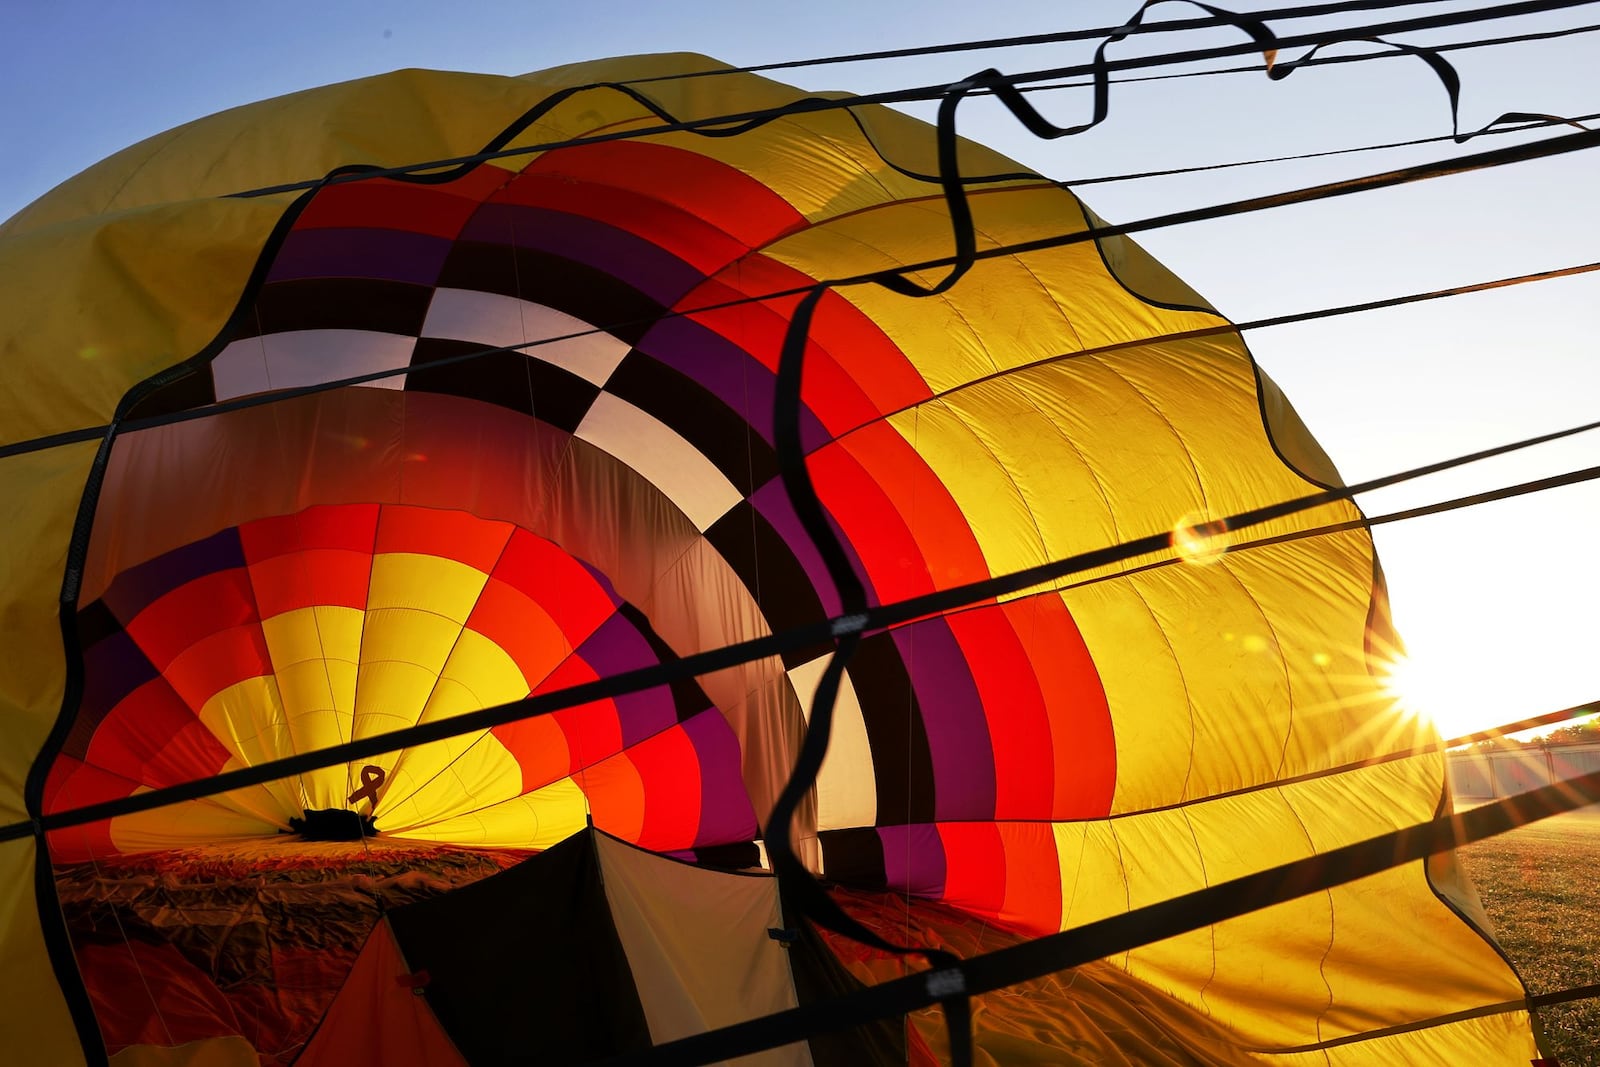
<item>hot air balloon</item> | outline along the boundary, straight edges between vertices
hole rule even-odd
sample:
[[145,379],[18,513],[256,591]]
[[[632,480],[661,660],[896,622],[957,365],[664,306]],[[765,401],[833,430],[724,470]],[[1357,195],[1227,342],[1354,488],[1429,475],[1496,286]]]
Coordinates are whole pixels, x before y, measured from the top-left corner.
[[[26,1064],[579,1063],[828,998],[918,965],[810,924],[765,869],[769,816],[793,769],[848,601],[782,481],[777,369],[796,311],[820,281],[869,278],[948,256],[953,237],[931,128],[880,106],[795,109],[799,91],[687,54],[577,64],[516,79],[412,70],[313,90],[206,118],[111,156],[0,229],[5,528],[0,687],[0,1020]],[[1003,250],[1096,226],[1074,194],[968,141],[957,150],[979,256],[956,284],[925,300],[869,284],[835,284],[812,298],[795,428],[815,497],[866,605],[896,603],[1152,534],[1173,534],[1161,551],[864,632],[839,681],[826,757],[789,830],[797,854],[845,912],[889,940],[967,955],[1058,931],[1428,819],[1448,803],[1441,755],[1364,762],[1437,739],[1385,697],[1374,653],[1390,640],[1373,544],[1353,504],[1336,500],[1228,538],[1215,520],[1339,483],[1332,465],[1220,314],[1122,235]],[[1445,856],[1268,907],[974,1002],[975,1054],[991,1063],[1516,1063],[1537,1055],[1524,988],[1490,939],[1476,898]],[[822,636],[721,666],[447,737],[453,718],[749,642],[799,632]],[[932,1062],[951,1053],[936,1011],[764,1052],[761,1063]],[[214,777],[421,726],[445,728],[425,740],[211,793]],[[788,108],[736,134],[704,120]],[[192,795],[143,809],[139,796],[191,783]]]

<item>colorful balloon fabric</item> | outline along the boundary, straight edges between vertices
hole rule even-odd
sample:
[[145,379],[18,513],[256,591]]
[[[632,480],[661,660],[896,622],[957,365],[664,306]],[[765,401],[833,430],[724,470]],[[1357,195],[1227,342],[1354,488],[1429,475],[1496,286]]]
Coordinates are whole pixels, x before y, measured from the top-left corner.
[[[125,150],[63,185],[0,228],[0,446],[68,436],[0,453],[0,487],[9,503],[0,609],[0,1029],[38,1064],[495,1063],[548,1046],[554,1059],[626,1051],[860,987],[908,965],[807,926],[760,871],[765,819],[793,767],[831,642],[262,783],[81,823],[63,813],[544,694],[830,619],[842,603],[782,484],[774,423],[777,360],[792,314],[808,287],[947,257],[953,241],[930,127],[877,106],[797,113],[729,137],[653,126],[792,104],[798,90],[672,54],[605,61],[514,78],[408,71],[309,91],[209,117]],[[1152,534],[1173,532],[1170,549],[869,633],[849,662],[822,771],[793,829],[800,855],[848,911],[886,936],[971,954],[1084,923],[1429,819],[1448,801],[1440,754],[1349,766],[1437,739],[1383,692],[1381,656],[1393,648],[1371,536],[1338,501],[1220,539],[1193,535],[1200,524],[1338,483],[1332,466],[1222,317],[1123,236],[981,258],[948,292],[918,300],[869,284],[837,285],[822,297],[805,348],[799,434],[820,502],[873,606],[892,603]],[[1523,986],[1490,939],[1476,897],[1445,856],[1299,898],[976,1002],[980,1063],[1524,1063],[1537,1055]],[[963,141],[967,188],[980,251],[1084,231],[1096,221],[1071,192]],[[760,1063],[934,1062],[950,1053],[936,1012],[844,1041],[820,1038],[763,1054]],[[579,1025],[549,1005],[578,987],[635,1011]],[[535,918],[574,908],[549,952],[513,936]],[[378,177],[359,170],[469,156],[483,161]],[[481,1007],[509,989],[544,1014]],[[766,933],[793,925],[805,939],[792,953]]]

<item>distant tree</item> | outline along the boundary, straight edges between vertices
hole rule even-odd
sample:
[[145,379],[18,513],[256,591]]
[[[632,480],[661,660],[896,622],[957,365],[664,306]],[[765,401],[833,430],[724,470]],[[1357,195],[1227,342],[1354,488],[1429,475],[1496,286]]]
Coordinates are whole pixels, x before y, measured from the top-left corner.
[[1552,745],[1567,745],[1588,742],[1600,742],[1600,721],[1583,722],[1559,728],[1544,736],[1545,743]]

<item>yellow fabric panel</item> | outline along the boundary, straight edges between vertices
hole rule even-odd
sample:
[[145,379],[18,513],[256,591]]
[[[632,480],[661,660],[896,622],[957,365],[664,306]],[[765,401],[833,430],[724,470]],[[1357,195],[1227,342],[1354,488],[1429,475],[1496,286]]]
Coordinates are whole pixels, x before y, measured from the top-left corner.
[[[198,718],[232,756],[229,767],[256,765],[294,752],[275,678],[269,675],[246,679],[215,693],[199,710]],[[245,808],[264,820],[286,826],[288,815],[302,810],[303,800],[293,780],[276,780],[239,792],[239,796],[251,798]]]
[[0,647],[6,651],[0,658],[0,819],[9,822],[27,819],[22,792],[29,768],[58,714],[65,682],[59,623],[59,596],[68,540],[84,478],[96,447],[90,443],[0,460],[0,497],[6,501],[7,516],[0,546]]
[[534,791],[439,821],[387,832],[395,837],[474,846],[541,850],[553,846],[587,826],[588,806],[583,792],[573,779],[566,778]]
[[[115,817],[110,823],[110,834],[114,845],[122,852],[152,851],[213,846],[219,842],[252,839],[290,829],[288,818],[303,811],[301,804],[273,807],[263,802],[263,786]],[[288,783],[270,783],[287,789]],[[238,769],[234,763],[223,770]]]
[[[136,213],[76,222],[0,241],[0,290],[6,293],[6,331],[0,358],[0,444],[107,422],[121,396],[136,382],[197,352],[215,337],[238,299],[263,242],[288,202],[286,196],[154,208]],[[63,387],[63,360],[70,366],[70,388]]]
[[1389,1067],[1403,1063],[1407,1067],[1461,1067],[1467,1063],[1487,1067],[1524,1067],[1540,1055],[1532,1036],[1529,1016],[1522,1009],[1510,1011],[1383,1036],[1300,1051],[1257,1057],[1263,1063],[1285,1067]]
[[[352,735],[358,665],[364,613],[354,608],[324,605],[286,611],[263,621],[262,626],[294,752],[304,752],[333,746],[349,739]],[[343,806],[350,791],[345,767],[329,767],[300,775],[309,808],[324,809]]]
[[85,1061],[73,1025],[54,977],[41,930],[34,885],[36,855],[34,838],[24,838],[0,843],[0,960],[0,1032],[6,1035],[6,1054],[17,1062],[75,1067]]
[[[514,797],[522,790],[522,775],[519,763],[491,733],[481,731],[403,750],[396,760],[377,813],[383,828],[435,821]],[[528,694],[527,682],[510,655],[475,630],[463,629],[429,697],[419,722],[434,721],[520,699]]]
[[[1229,1028],[1247,1048],[1294,1047],[1521,999],[1521,985],[1495,951],[1428,890],[1418,863],[1298,899],[1136,950],[1112,962]],[[1358,771],[1102,821],[1053,825],[1060,864],[1065,929],[1385,833],[1428,818],[1442,790],[1440,762],[1426,757],[1371,766]]]
[[110,1067],[257,1067],[260,1059],[253,1046],[244,1037],[229,1036],[202,1040],[171,1047],[143,1045],[129,1047],[110,1057]]
[[[776,878],[718,873],[649,854],[595,833],[602,883],[654,1044],[662,1043],[795,1007],[797,999],[786,948],[766,933],[787,926],[780,904]],[[729,1061],[747,1067],[811,1067],[809,1045],[799,1042]]]

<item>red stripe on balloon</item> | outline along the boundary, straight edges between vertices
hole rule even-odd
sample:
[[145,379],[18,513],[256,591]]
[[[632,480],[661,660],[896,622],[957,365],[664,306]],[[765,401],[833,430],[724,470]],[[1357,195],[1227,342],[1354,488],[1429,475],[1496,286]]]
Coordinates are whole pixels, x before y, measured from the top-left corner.
[[424,185],[380,179],[330,185],[319,191],[296,219],[295,230],[348,227],[362,227],[399,230],[453,239],[483,200],[506,183],[510,174],[493,166],[477,168],[444,185]]
[[261,618],[268,619],[288,611],[320,606],[334,606],[364,610],[367,602],[371,563],[370,549],[361,552],[333,549],[307,549],[298,553],[277,555],[248,567]]
[[1067,607],[1058,595],[1047,593],[1007,604],[1004,608],[1027,652],[1040,686],[1049,718],[1054,769],[1050,819],[1097,818],[1109,813],[1116,777],[1115,741],[1107,699],[1092,658]]
[[182,653],[216,631],[258,621],[257,610],[247,571],[236,567],[198,577],[160,596],[126,625],[126,630],[157,669],[163,670]]
[[702,806],[702,770],[695,746],[681,725],[676,725],[627,749],[627,756],[638,772],[646,801],[636,843],[645,848],[658,850],[689,847],[695,844]]
[[556,178],[591,196],[596,188],[632,193],[676,206],[705,220],[746,248],[760,247],[783,234],[807,225],[804,216],[772,190],[734,167],[695,152],[664,145],[635,142],[614,142],[573,147],[545,154],[529,165],[505,195],[514,199],[526,178]]
[[271,517],[249,522],[239,527],[239,537],[247,560],[258,563],[279,555],[301,552],[312,549],[332,549],[352,551],[370,555],[374,541],[380,506],[375,504],[313,506],[295,514]]
[[994,818],[1050,818],[1052,802],[1053,754],[1049,719],[1032,664],[1006,613],[992,606],[951,614],[945,618],[962,649],[976,686],[987,723],[993,753],[996,789]]
[[411,553],[456,560],[487,575],[494,569],[514,528],[510,523],[485,520],[464,511],[411,507],[384,507],[379,514],[374,554]]

